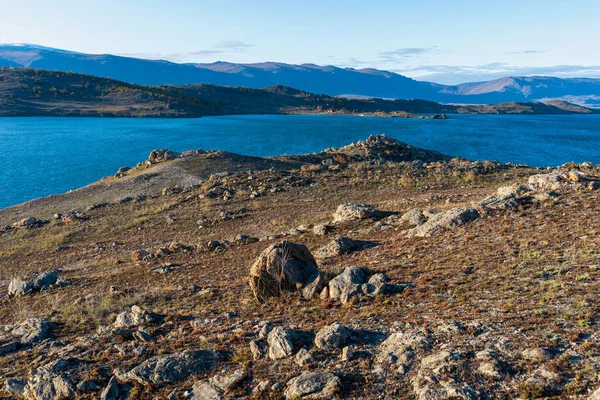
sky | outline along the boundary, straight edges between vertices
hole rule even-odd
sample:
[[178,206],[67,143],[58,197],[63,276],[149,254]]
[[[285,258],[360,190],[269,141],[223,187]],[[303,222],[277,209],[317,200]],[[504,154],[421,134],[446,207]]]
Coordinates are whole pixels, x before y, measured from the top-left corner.
[[344,67],[385,69],[415,78],[449,84],[490,79],[510,75],[549,75],[563,77],[600,77],[600,0],[454,0],[389,0],[302,0],[256,0],[252,1],[220,0],[102,0],[0,0],[0,43],[29,43],[87,53],[102,54],[106,53],[179,62],[203,62],[226,61],[248,63],[270,61],[332,65]]

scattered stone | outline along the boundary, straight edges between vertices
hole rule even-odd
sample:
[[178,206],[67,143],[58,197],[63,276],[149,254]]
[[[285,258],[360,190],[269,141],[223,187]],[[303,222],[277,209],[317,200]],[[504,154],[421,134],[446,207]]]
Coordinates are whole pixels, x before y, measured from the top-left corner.
[[345,343],[351,334],[351,332],[349,329],[338,323],[334,323],[319,330],[316,335],[315,339],[315,343],[316,347],[326,350],[331,350],[341,348]]
[[335,223],[356,221],[364,219],[376,218],[381,217],[383,213],[372,206],[363,204],[344,204],[339,206],[333,216],[334,217],[333,222]]
[[315,235],[320,236],[324,236],[332,230],[332,227],[328,225],[322,224],[317,224],[319,225],[315,225],[312,230]]
[[299,399],[323,399],[330,398],[336,394],[341,388],[341,382],[339,378],[328,370],[324,372],[314,372],[310,373],[306,372],[292,379],[287,383],[287,387],[284,394],[286,400]]
[[423,213],[421,210],[415,208],[410,210],[405,213],[400,217],[400,221],[408,223],[409,225],[416,226],[421,225],[426,222],[427,218]]
[[128,380],[136,381],[143,385],[156,384],[173,383],[181,381],[191,376],[207,372],[214,369],[218,365],[221,360],[221,355],[216,352],[208,350],[188,350],[183,352],[162,356],[158,356],[150,358],[134,368],[126,374]]
[[353,357],[353,352],[351,347],[349,346],[347,346],[342,349],[341,360],[344,361],[348,361],[352,359]]
[[127,166],[123,166],[118,169],[115,175],[116,178],[121,178],[127,175],[127,172],[132,169],[131,168]]
[[58,278],[60,270],[55,270],[42,273],[35,278],[33,280],[31,285],[33,289],[41,290],[43,288],[55,284]]
[[80,392],[84,393],[97,392],[99,388],[97,384],[93,381],[89,380],[83,380],[77,384],[77,388]]
[[536,361],[545,361],[551,359],[553,356],[551,352],[547,349],[543,348],[534,348],[530,349],[527,349],[521,352],[522,357],[527,360]]
[[7,393],[16,395],[23,396],[25,391],[26,383],[24,380],[13,378],[10,378],[6,379],[4,388]]
[[329,283],[329,296],[333,299],[338,300],[345,304],[354,297],[362,294],[361,285],[366,282],[366,277],[364,272],[361,268],[354,266],[343,269],[341,274],[332,279]]
[[11,331],[11,335],[19,340],[22,345],[31,345],[43,341],[51,336],[53,325],[50,321],[44,318],[30,318],[15,326]]
[[147,261],[151,256],[149,252],[143,249],[139,249],[141,250],[137,250],[132,253],[131,258],[134,262]]
[[479,218],[479,213],[476,209],[467,207],[458,207],[442,213],[437,214],[429,219],[423,224],[412,229],[406,231],[407,237],[430,237],[440,233],[447,229],[452,229]]
[[233,242],[238,243],[243,243],[243,244],[247,243],[251,243],[259,241],[259,238],[254,237],[247,235],[242,234],[238,234],[234,239]]
[[32,289],[31,284],[19,278],[13,278],[10,282],[8,289],[8,294],[11,296],[22,296],[30,293]]
[[513,193],[509,193],[508,194],[489,196],[473,205],[484,212],[498,210],[514,209],[519,207],[519,203]]
[[329,297],[335,300],[338,300],[345,304],[355,297],[360,296],[368,296],[373,297],[387,292],[390,288],[394,289],[394,285],[388,285],[386,274],[374,274],[368,281],[365,272],[360,268],[355,266],[351,266],[343,270],[341,274],[332,279],[329,283],[328,290]]
[[257,361],[258,360],[263,358],[267,351],[266,346],[263,340],[252,340],[249,345],[250,345],[250,350],[253,356],[253,360]]
[[297,364],[301,367],[307,366],[315,361],[314,358],[306,348],[301,348],[298,352],[295,359],[296,363]]
[[269,387],[270,381],[268,380],[265,380],[258,382],[252,391],[252,395],[257,398],[259,398],[262,394],[268,390],[268,385]]
[[329,243],[323,247],[316,251],[315,256],[322,259],[325,258],[333,257],[348,253],[352,251],[359,250],[363,249],[367,247],[372,247],[373,243],[369,242],[359,241],[355,241],[347,237],[339,236]]
[[293,243],[286,241],[277,244],[273,244],[263,251],[250,269],[250,286],[256,299],[261,302],[265,301],[270,297],[278,297],[284,292],[295,291],[308,283],[310,279],[315,279],[318,272],[318,268],[313,256],[305,245]]
[[430,344],[430,340],[427,336],[420,332],[396,332],[391,335],[384,341],[380,344],[378,352],[376,356],[376,363],[385,365],[396,364],[406,366],[411,364],[414,356],[414,352],[420,349],[428,348]]
[[269,346],[268,354],[271,360],[283,359],[292,355],[294,351],[294,343],[297,338],[297,332],[291,329],[285,329],[281,327],[276,327],[269,333],[267,341]]
[[9,224],[9,228],[13,229],[16,228],[22,228],[29,229],[38,228],[47,224],[50,221],[44,220],[42,220],[32,216],[31,216],[21,220],[10,225]]
[[226,394],[242,382],[246,378],[247,374],[244,369],[239,369],[229,374],[224,373],[218,374],[207,380],[200,381],[194,384],[192,391],[192,399],[197,400],[219,400],[224,399]]
[[131,306],[131,311],[127,311],[123,312],[117,316],[114,325],[115,328],[129,328],[136,327],[143,324],[156,322],[158,320],[158,316],[149,312],[136,305]]
[[119,396],[119,387],[116,379],[113,375],[109,381],[108,385],[105,388],[102,392],[100,396],[100,400],[118,400]]
[[317,272],[308,279],[302,290],[302,296],[308,300],[313,298],[316,294],[321,292],[328,284],[326,277],[321,272]]

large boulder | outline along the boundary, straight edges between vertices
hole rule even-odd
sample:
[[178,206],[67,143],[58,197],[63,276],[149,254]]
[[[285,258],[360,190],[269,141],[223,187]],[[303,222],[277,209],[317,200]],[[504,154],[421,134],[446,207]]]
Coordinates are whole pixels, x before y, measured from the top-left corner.
[[351,204],[344,204],[339,206],[333,216],[334,217],[333,221],[334,223],[356,221],[364,219],[375,218],[382,216],[382,212],[370,205],[362,204]]
[[286,241],[277,244],[273,244],[263,251],[250,269],[250,286],[256,299],[262,302],[266,301],[270,297],[278,297],[284,292],[295,291],[303,287],[317,276],[319,272],[315,259],[305,245],[293,243]]
[[217,367],[222,358],[220,354],[214,351],[206,350],[188,350],[183,352],[167,355],[153,357],[141,363],[126,374],[126,378],[131,381],[135,381],[143,385],[173,383],[184,380],[191,376],[201,374],[212,370]]
[[292,379],[287,383],[287,387],[284,393],[286,400],[299,399],[327,399],[332,397],[341,389],[341,381],[336,375],[328,371],[323,372],[305,372],[298,376]]
[[406,232],[407,237],[430,237],[440,233],[448,229],[452,229],[474,220],[480,216],[479,212],[475,209],[470,207],[457,207],[435,215],[429,219],[423,224],[407,231]]

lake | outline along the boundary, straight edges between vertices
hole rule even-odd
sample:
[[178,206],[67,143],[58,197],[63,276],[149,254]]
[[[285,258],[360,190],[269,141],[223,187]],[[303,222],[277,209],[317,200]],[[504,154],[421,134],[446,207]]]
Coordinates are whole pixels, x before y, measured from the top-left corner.
[[492,159],[504,162],[524,163],[534,166],[556,166],[571,161],[600,163],[600,115],[530,116],[450,115],[450,119],[444,120],[312,115],[257,115],[213,117],[194,119],[112,119],[90,118],[0,118],[0,147],[2,154],[0,161],[0,208],[43,196],[63,192],[83,186],[115,172],[121,166],[131,166],[146,159],[151,150],[161,148],[177,151],[192,149],[220,149],[250,155],[266,156],[315,152],[330,147],[336,147],[367,138],[369,134],[382,133],[415,146],[473,159]]

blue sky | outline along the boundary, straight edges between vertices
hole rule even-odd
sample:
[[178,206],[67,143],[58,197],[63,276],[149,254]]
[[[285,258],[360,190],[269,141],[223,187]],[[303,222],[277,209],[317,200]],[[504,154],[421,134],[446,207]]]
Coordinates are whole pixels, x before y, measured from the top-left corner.
[[448,83],[480,80],[509,75],[600,76],[600,54],[597,43],[600,32],[600,1],[578,0],[567,1],[549,0],[464,0],[460,1],[426,0],[412,1],[256,0],[252,1],[132,0],[30,0],[26,1],[0,0],[0,43],[31,43],[89,53],[107,53],[184,62],[211,62],[215,61],[248,62],[275,61],[298,63],[328,64],[347,67],[387,69],[414,77]]

